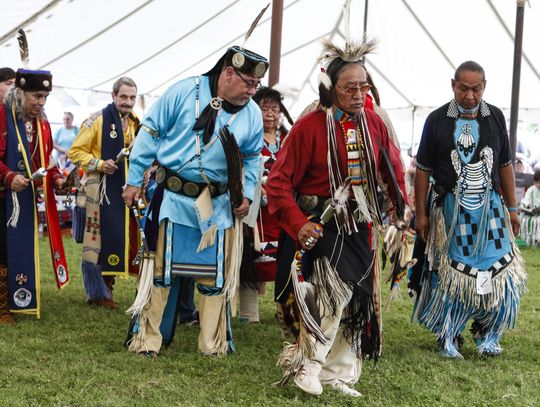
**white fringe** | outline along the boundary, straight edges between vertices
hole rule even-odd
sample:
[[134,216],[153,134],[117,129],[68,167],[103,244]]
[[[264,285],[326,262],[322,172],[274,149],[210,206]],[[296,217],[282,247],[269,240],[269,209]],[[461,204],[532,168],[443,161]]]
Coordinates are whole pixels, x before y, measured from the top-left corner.
[[395,255],[400,247],[403,239],[403,231],[398,229],[394,225],[390,225],[386,231],[383,244],[384,249],[389,259],[393,263],[392,259]]
[[[506,329],[512,329],[515,325],[521,296],[526,292],[526,282],[527,276],[524,269],[523,261],[520,254],[515,251],[514,261],[492,279],[493,292],[485,295],[479,295],[476,291],[476,279],[465,275],[453,269],[445,258],[439,270],[439,286],[432,290],[422,290],[423,295],[425,291],[431,291],[427,308],[418,312],[421,322],[438,335],[440,339],[446,337],[452,337],[458,334],[460,327],[464,326],[468,319],[480,311],[486,316],[478,321],[487,329],[501,335]],[[445,319],[441,321],[442,315],[446,315]],[[427,280],[423,284],[430,284]],[[449,303],[452,309],[448,310]]]
[[213,220],[213,209],[212,200],[209,187],[206,186],[196,200],[193,205],[196,212],[199,223],[214,223],[211,227],[207,228],[204,233],[203,232],[197,249],[197,253],[205,249],[214,245],[217,231],[218,230],[217,225]]
[[107,176],[108,175],[104,174],[101,179],[98,187],[99,195],[99,204],[102,206],[105,200],[109,206],[110,205],[110,201],[107,195],[106,188],[106,182]]
[[140,270],[137,287],[137,294],[133,303],[125,312],[134,316],[142,315],[141,314],[144,308],[150,302],[153,284],[154,264],[154,252],[149,255],[144,254]]
[[18,199],[17,193],[16,192],[12,190],[12,198],[13,208],[12,213],[7,223],[7,226],[14,228],[18,227],[17,226],[20,214],[20,205]]
[[391,288],[390,293],[387,297],[384,306],[384,311],[387,312],[390,310],[390,306],[392,302],[397,300],[398,302],[402,302],[402,298],[399,294],[400,292],[399,285],[396,285]]
[[[300,332],[300,336],[304,335],[306,339],[310,336],[323,344],[328,344],[329,340],[321,329],[318,323],[313,318],[305,300],[307,295],[308,291],[314,289],[312,284],[304,281],[300,283],[296,274],[296,270],[291,267],[292,281],[295,298],[299,313]],[[306,347],[309,342],[308,340],[300,342],[306,342]],[[311,334],[306,333],[311,331]]]
[[[256,221],[253,228],[253,241],[254,249],[256,252],[260,252],[262,248],[261,243],[261,239],[259,233],[259,222],[260,224],[261,232],[260,232],[264,240],[264,230],[262,222]],[[262,220],[262,217],[258,218]]]
[[140,314],[138,318],[139,329],[138,332],[133,335],[131,339],[128,343],[128,350],[136,353],[149,351],[147,344],[146,328],[149,318],[149,311],[147,306]]
[[[322,319],[325,316],[329,317],[331,315],[326,315],[327,312],[332,313],[336,310],[334,308],[340,304],[346,303],[351,294],[351,290],[347,284],[341,279],[336,269],[331,264],[329,260],[325,255],[323,257],[316,259],[313,264],[313,272],[310,281],[315,287],[317,294],[317,303],[320,310],[325,310],[325,315],[320,315]],[[331,305],[335,303],[335,307]]]
[[[252,228],[254,228],[259,218],[261,202],[261,191],[264,184],[263,180],[264,164],[264,160],[262,159],[262,155],[260,155],[259,172],[258,170],[257,182],[255,186],[253,202],[250,205],[248,214],[242,221]],[[243,173],[245,173],[245,169],[243,169]]]
[[377,196],[376,197],[377,181],[377,176],[374,172],[373,169],[377,167],[376,162],[374,162],[376,156],[373,149],[372,140],[367,122],[366,116],[364,111],[362,111],[360,117],[360,122],[361,130],[364,134],[365,150],[366,170],[367,180],[368,182],[365,193],[366,199],[366,205],[370,214],[370,221],[376,222],[379,216]]
[[493,291],[490,294],[480,295],[476,293],[476,278],[471,277],[454,269],[450,266],[448,258],[445,255],[441,260],[439,270],[440,288],[443,292],[452,297],[457,299],[468,307],[479,308],[488,310],[498,307],[502,298],[507,295],[516,295],[516,302],[520,297],[519,293],[507,292],[507,280],[511,278],[514,282],[515,286],[524,288],[527,280],[527,275],[524,268],[523,260],[520,254],[516,252],[513,260],[507,267],[492,278]]
[[205,249],[214,245],[217,232],[218,231],[217,224],[215,224],[207,230],[203,235],[202,233],[201,239],[197,248],[197,253]]
[[365,222],[370,223],[372,218],[370,213],[368,201],[363,189],[362,185],[353,185],[352,188],[353,193],[358,206],[359,214],[359,222]]
[[286,342],[284,348],[279,356],[277,361],[276,366],[281,368],[285,371],[281,380],[272,384],[275,386],[285,386],[298,372],[305,363],[306,363],[307,359],[297,342],[293,344]]
[[[480,309],[490,311],[501,310],[497,312],[490,312],[485,321],[479,321],[486,326],[492,326],[497,329],[499,333],[514,326],[521,295],[526,292],[526,285],[527,277],[522,256],[516,244],[511,227],[507,228],[514,258],[505,268],[492,278],[493,292],[480,296],[476,291],[476,279],[459,272],[452,267],[446,254],[447,240],[451,238],[446,236],[444,217],[442,208],[433,206],[430,221],[431,225],[428,240],[426,253],[430,264],[439,264],[438,272],[439,284],[436,289],[429,289],[430,284],[427,280],[423,283],[427,289],[423,289],[417,303],[413,319],[420,320],[428,327],[438,325],[437,321],[443,313],[449,298],[455,299],[463,310],[456,315],[451,326],[450,321],[445,321],[439,336],[454,336],[453,330],[466,322],[470,315],[467,310]],[[511,225],[508,212],[505,208],[505,216],[507,224]],[[427,305],[429,309],[427,314],[421,315]]]
[[[326,111],[327,139],[328,144],[327,163],[329,171],[329,175],[330,187],[331,196],[334,196],[335,192],[339,185],[336,185],[336,181],[341,179],[341,172],[339,166],[334,169],[332,165],[333,160],[336,164],[340,162],[336,137],[336,133],[335,122],[332,109],[328,108]],[[337,170],[337,174],[334,173],[334,170]]]
[[236,294],[239,283],[240,266],[241,266],[243,247],[243,231],[242,220],[235,216],[235,221],[233,235],[233,240],[231,252],[227,254],[230,256],[229,268],[222,291],[228,301],[232,300]]

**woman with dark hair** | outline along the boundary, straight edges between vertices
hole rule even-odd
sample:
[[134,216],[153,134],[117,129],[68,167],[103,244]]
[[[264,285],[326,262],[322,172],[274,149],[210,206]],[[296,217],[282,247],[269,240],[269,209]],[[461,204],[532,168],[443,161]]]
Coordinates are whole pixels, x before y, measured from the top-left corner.
[[264,283],[268,281],[274,281],[276,272],[276,259],[278,240],[282,229],[276,219],[268,213],[267,198],[265,187],[266,180],[280,150],[288,131],[281,123],[282,112],[292,126],[293,122],[282,102],[283,97],[279,91],[268,87],[261,87],[252,98],[258,104],[262,112],[264,131],[264,144],[261,152],[264,165],[262,177],[261,202],[256,228],[249,234],[255,251],[245,250],[253,256],[244,256],[244,262],[242,266],[239,307],[239,315],[240,321],[258,323],[259,319],[258,304],[257,295],[264,292]]

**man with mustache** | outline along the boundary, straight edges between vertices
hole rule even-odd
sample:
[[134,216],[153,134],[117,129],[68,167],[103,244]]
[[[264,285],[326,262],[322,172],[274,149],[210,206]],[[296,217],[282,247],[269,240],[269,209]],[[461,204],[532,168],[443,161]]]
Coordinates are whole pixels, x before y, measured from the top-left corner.
[[84,121],[79,134],[74,141],[69,151],[69,158],[84,169],[85,175],[81,181],[86,195],[86,217],[83,244],[82,273],[88,304],[113,309],[117,307],[112,295],[116,275],[138,274],[138,267],[131,264],[137,250],[137,228],[131,213],[122,200],[122,188],[125,184],[129,163],[128,158],[118,159],[121,150],[128,148],[134,139],[139,125],[139,120],[133,111],[137,94],[136,84],[130,77],[120,77],[113,85],[112,96],[113,102]]

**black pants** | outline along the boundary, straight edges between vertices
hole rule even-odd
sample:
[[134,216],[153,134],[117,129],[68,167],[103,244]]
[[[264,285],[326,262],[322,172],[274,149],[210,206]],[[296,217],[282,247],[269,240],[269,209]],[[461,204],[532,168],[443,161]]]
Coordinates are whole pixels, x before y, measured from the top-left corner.
[[194,301],[194,297],[195,279],[192,277],[181,277],[180,290],[178,307],[178,315],[180,323],[181,322],[194,320],[196,309]]

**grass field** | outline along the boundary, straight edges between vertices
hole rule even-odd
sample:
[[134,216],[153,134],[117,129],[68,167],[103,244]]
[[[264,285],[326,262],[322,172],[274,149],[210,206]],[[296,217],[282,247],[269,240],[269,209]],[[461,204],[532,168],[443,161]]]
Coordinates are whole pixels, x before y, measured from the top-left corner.
[[262,324],[246,325],[233,321],[233,332],[237,350],[235,354],[217,359],[200,356],[197,351],[198,328],[179,327],[173,344],[156,359],[148,359],[128,353],[123,346],[129,318],[123,312],[131,303],[134,291],[134,280],[117,280],[115,297],[120,307],[116,312],[85,305],[80,272],[80,245],[75,245],[69,238],[65,240],[70,269],[70,283],[62,292],[56,289],[48,257],[48,243],[41,239],[42,271],[42,316],[40,320],[27,316],[19,316],[16,327],[0,327],[0,406],[287,406],[349,406],[540,406],[540,274],[540,250],[523,250],[529,273],[529,291],[524,299],[517,328],[503,338],[504,355],[490,360],[477,355],[471,338],[467,331],[463,353],[465,360],[444,360],[437,356],[435,338],[425,330],[409,322],[412,304],[403,291],[401,302],[394,302],[384,321],[384,355],[376,365],[369,361],[365,362],[361,380],[356,387],[365,397],[351,400],[328,388],[319,398],[307,395],[291,385],[284,388],[271,385],[282,376],[275,364],[283,343],[279,330],[274,321],[271,290],[262,300]]

